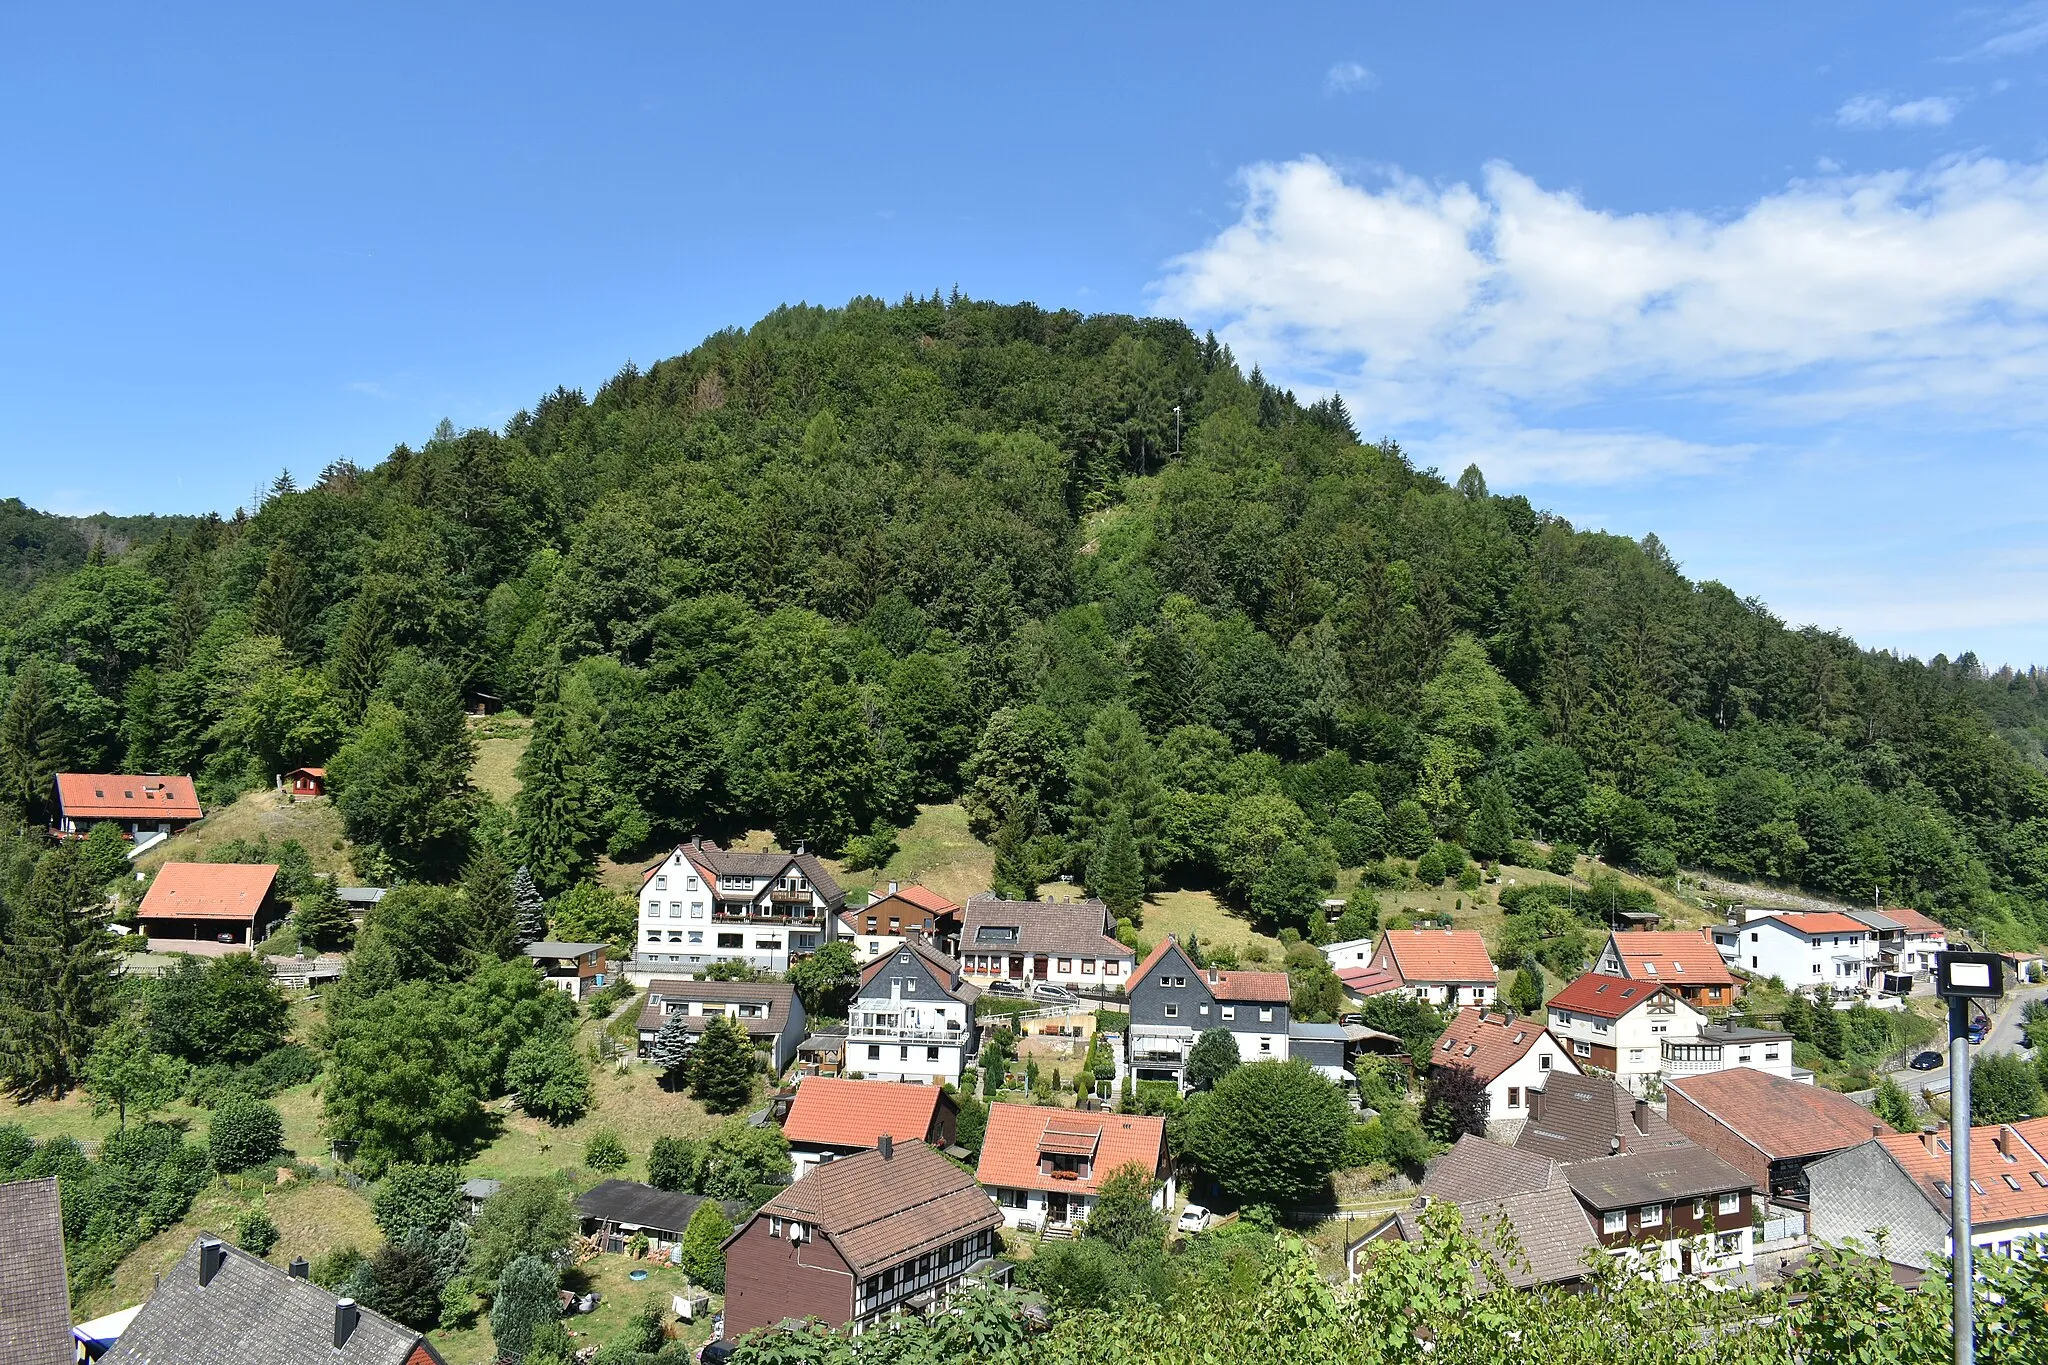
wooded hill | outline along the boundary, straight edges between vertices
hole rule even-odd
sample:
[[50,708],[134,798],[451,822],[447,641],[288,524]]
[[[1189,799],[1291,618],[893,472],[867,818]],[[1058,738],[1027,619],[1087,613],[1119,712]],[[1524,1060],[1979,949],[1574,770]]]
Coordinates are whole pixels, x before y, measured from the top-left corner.
[[[367,468],[337,463],[305,490],[282,478],[256,512],[171,526],[153,543],[40,577],[0,607],[0,793],[19,815],[41,818],[58,768],[194,771],[215,802],[297,764],[326,762],[365,875],[448,880],[477,838],[503,842],[553,892],[584,878],[598,853],[635,856],[684,834],[762,827],[833,853],[939,797],[963,799],[1012,888],[1064,870],[1128,896],[1132,879],[1218,886],[1274,923],[1302,916],[1336,865],[1425,852],[1441,839],[1496,857],[1517,833],[1574,841],[1659,876],[1680,863],[1918,905],[2017,945],[2048,933],[2048,715],[2041,676],[1865,652],[1837,633],[1788,629],[1754,598],[1685,578],[1661,544],[1580,531],[1465,472],[1454,484],[1413,466],[1395,442],[1360,443],[1339,400],[1303,405],[1179,323],[934,297],[785,309],[643,371],[629,366],[591,397],[559,388],[497,432],[448,428]],[[463,695],[490,693],[537,718],[517,811],[499,810],[467,789]]]

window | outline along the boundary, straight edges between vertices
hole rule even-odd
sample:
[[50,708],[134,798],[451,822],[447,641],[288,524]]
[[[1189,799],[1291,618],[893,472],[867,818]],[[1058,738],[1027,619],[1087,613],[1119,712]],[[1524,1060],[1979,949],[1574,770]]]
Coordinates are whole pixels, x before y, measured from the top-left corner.
[[771,1216],[769,1220],[769,1235],[771,1239],[780,1239],[784,1234],[784,1221],[781,1217]]
[[668,914],[670,918],[682,918],[684,914],[684,908],[682,902],[669,902]]
[[1121,973],[1121,963],[1116,960],[1105,960],[1103,964],[1103,975],[1108,976],[1115,976]]
[[874,1044],[869,1044],[867,1048],[868,1059],[872,1061],[879,1060],[881,1053],[880,1045]]
[[1625,1211],[1605,1212],[1602,1217],[1602,1231],[1609,1234],[1625,1232],[1627,1224],[1627,1217]]
[[683,933],[679,930],[671,930],[668,934],[668,942],[673,943],[679,943],[683,942]]
[[686,878],[686,890],[695,891],[701,889],[697,878],[693,875]]
[[1177,1004],[1167,1004],[1162,1007],[1163,1018],[1177,1018],[1179,1008]]
[[719,933],[717,937],[716,946],[723,949],[739,949],[743,947],[743,935],[738,933]]
[[1202,1004],[1198,1006],[1198,1014],[1204,1018],[1208,1017],[1211,1011],[1210,1005],[1206,1004]]
[[1741,1235],[1739,1231],[1717,1233],[1715,1239],[1715,1253],[1720,1256],[1726,1256],[1740,1254]]
[[692,930],[688,932],[688,942],[693,945],[702,946],[704,935],[702,930]]
[[781,951],[783,944],[779,938],[764,938],[757,939],[756,946],[757,950],[773,951],[777,952]]
[[1696,1219],[1704,1219],[1706,1215],[1706,1201],[1703,1199],[1695,1199],[1693,1203],[1692,1216]]
[[1095,974],[1096,962],[1093,958],[1082,958],[1080,962],[1079,970],[1081,974],[1088,975]]
[[1547,1053],[1539,1054],[1538,1063],[1540,1073],[1551,1071],[1553,1058]]
[[1273,1051],[1271,1038],[1262,1038],[1260,1042],[1260,1051],[1264,1054],[1269,1054]]
[[937,1046],[928,1046],[926,1050],[926,1061],[935,1063],[940,1060],[940,1048]]
[[1235,1019],[1235,1007],[1226,1005],[1221,1007],[1221,1018],[1226,1021]]
[[1259,1014],[1259,1018],[1261,1022],[1271,1022],[1274,1017],[1274,1010],[1270,1007],[1261,1007]]
[[1575,1056],[1584,1057],[1590,1056],[1590,1045],[1582,1041],[1573,1040],[1573,1052]]
[[1065,973],[1070,973],[1073,971],[1072,958],[1061,957],[1056,960],[1055,969],[1060,972]]
[[660,930],[650,928],[647,932],[647,940],[651,943],[657,943],[661,941],[662,937]]
[[1185,989],[1187,982],[1185,977],[1176,976],[1172,979],[1171,984],[1174,988],[1181,989]]
[[1722,1216],[1739,1213],[1741,1202],[1740,1192],[1727,1192],[1719,1195],[1717,1203],[1717,1213]]
[[691,903],[691,910],[690,917],[694,919],[703,919],[705,906],[703,901],[697,901]]
[[1519,1109],[1521,1105],[1521,1087],[1510,1086],[1507,1090],[1507,1105],[1509,1109]]
[[667,876],[662,874],[657,874],[655,881],[655,890],[659,892],[667,890]]
[[908,1045],[899,1045],[899,1061],[908,1061]]
[[1663,1223],[1664,1209],[1661,1204],[1644,1205],[1639,1211],[1638,1218],[1638,1226],[1644,1228],[1660,1227]]

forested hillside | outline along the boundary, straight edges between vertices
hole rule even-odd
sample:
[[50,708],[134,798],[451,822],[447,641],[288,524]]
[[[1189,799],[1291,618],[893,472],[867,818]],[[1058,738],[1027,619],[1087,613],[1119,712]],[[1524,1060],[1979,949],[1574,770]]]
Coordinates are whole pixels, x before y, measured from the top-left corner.
[[[326,762],[364,876],[451,880],[476,839],[504,843],[551,894],[578,882],[600,853],[631,857],[684,834],[765,827],[828,852],[906,819],[918,800],[961,798],[1013,889],[1064,871],[1129,898],[1132,880],[1215,885],[1272,923],[1300,917],[1334,869],[1452,841],[1490,857],[1521,833],[1576,842],[1659,876],[1678,862],[1914,904],[2019,944],[2048,933],[2048,714],[2041,677],[1867,653],[1836,633],[1789,630],[1753,598],[1685,578],[1661,544],[1579,531],[1466,471],[1454,484],[1412,466],[1395,442],[1359,443],[1340,401],[1302,405],[1181,324],[934,298],[783,310],[645,371],[629,366],[592,397],[559,388],[498,432],[450,430],[367,467],[337,463],[304,490],[283,478],[252,514],[198,521],[39,581],[6,601],[1,632],[0,793],[20,815],[44,817],[54,770],[109,767],[195,772],[214,802],[297,764]],[[470,790],[462,699],[480,692],[536,716],[517,810],[499,810]]]

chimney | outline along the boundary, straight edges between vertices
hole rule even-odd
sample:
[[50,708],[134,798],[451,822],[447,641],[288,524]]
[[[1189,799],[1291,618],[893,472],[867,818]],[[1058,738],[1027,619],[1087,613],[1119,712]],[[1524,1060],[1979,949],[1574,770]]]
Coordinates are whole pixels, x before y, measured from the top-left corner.
[[334,1311],[333,1346],[338,1349],[346,1345],[357,1325],[359,1318],[359,1310],[354,1300],[347,1298],[341,1298],[336,1301]]
[[303,1280],[309,1279],[309,1262],[303,1257],[296,1257],[289,1263],[288,1272],[292,1278]]
[[198,1276],[201,1288],[208,1285],[225,1263],[225,1246],[220,1240],[213,1238],[201,1239]]
[[1886,1129],[1885,1125],[1878,1123],[1873,1123],[1871,1126],[1873,1139],[1885,1135]]
[[898,881],[892,880],[888,882],[888,895],[896,895],[900,889],[900,885]]
[[2010,1125],[2001,1124],[1995,1141],[1997,1149],[2007,1160],[2017,1160],[2017,1154],[2013,1149],[2014,1131]]
[[1939,1155],[1939,1150],[1937,1145],[1938,1125],[1931,1124],[1922,1126],[1921,1133],[1921,1140],[1926,1151],[1932,1155]]
[[1527,1110],[1528,1122],[1535,1123],[1540,1117],[1543,1090],[1539,1088],[1532,1088],[1527,1091]]
[[1638,1133],[1647,1136],[1650,1109],[1649,1102],[1644,1098],[1638,1098],[1634,1100],[1633,1113],[1633,1120]]
[[891,1135],[884,1133],[877,1138],[877,1150],[884,1161],[893,1159],[893,1140]]

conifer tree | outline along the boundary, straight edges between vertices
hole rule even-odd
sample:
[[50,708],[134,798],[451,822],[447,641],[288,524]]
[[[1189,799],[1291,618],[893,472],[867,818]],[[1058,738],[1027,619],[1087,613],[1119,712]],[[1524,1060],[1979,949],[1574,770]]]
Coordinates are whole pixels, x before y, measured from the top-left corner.
[[1034,830],[1027,802],[1021,800],[1012,803],[1010,810],[997,832],[993,847],[994,855],[992,886],[998,896],[1013,900],[1031,900],[1037,897],[1038,869],[1030,848]]
[[0,804],[27,820],[41,819],[54,801],[54,776],[63,764],[66,731],[57,698],[40,660],[32,658],[20,667],[4,708],[0,710]]
[[282,546],[276,546],[270,553],[250,606],[251,624],[257,633],[277,637],[286,653],[295,657],[304,655],[313,618],[317,610],[312,583],[306,565]]
[[379,685],[392,648],[390,613],[380,594],[366,589],[355,597],[330,665],[333,688],[351,719],[360,718]]
[[0,948],[0,1084],[17,1095],[61,1094],[80,1079],[94,1035],[112,1014],[119,966],[106,929],[108,912],[98,889],[92,885],[76,844],[65,844],[44,852],[10,926],[10,941]]
[[680,1009],[666,1016],[661,1029],[649,1047],[649,1058],[659,1070],[661,1081],[665,1088],[680,1089],[688,1083],[691,1057],[696,1047],[696,1039],[687,1026],[687,1015]]
[[348,947],[356,932],[353,917],[330,878],[318,878],[311,891],[296,904],[293,918],[302,944],[320,952],[340,951]]
[[462,886],[468,919],[466,939],[471,950],[488,960],[510,958],[518,952],[519,908],[515,899],[512,873],[493,843],[482,842],[465,865]]
[[1114,917],[1136,919],[1143,902],[1145,883],[1144,868],[1126,811],[1118,809],[1110,816],[1106,831],[1097,838],[1086,874],[1088,890],[1104,902]]
[[555,700],[540,706],[529,747],[518,765],[521,789],[515,802],[518,844],[538,887],[552,895],[577,883],[590,868],[595,851],[602,844],[601,811],[596,791],[597,733],[588,712]]
[[751,1096],[756,1060],[755,1050],[742,1025],[729,1018],[721,1017],[712,1020],[699,1041],[691,1068],[692,1075],[691,1094],[713,1113],[732,1113],[743,1107]]
[[1093,862],[1094,846],[1104,835],[1117,811],[1126,815],[1130,837],[1134,840],[1142,872],[1155,862],[1156,825],[1161,793],[1154,771],[1152,749],[1135,714],[1120,702],[1104,707],[1089,725],[1077,767],[1075,833]]
[[1484,861],[1496,861],[1504,856],[1514,836],[1512,807],[1504,786],[1498,780],[1487,780],[1481,787],[1477,810],[1467,824],[1465,845],[1473,856]]
[[549,934],[545,901],[528,867],[521,865],[512,878],[511,891],[515,915],[515,939],[518,947],[545,940]]

